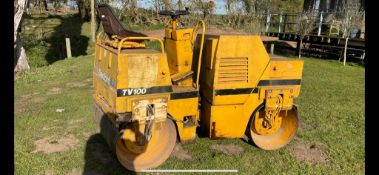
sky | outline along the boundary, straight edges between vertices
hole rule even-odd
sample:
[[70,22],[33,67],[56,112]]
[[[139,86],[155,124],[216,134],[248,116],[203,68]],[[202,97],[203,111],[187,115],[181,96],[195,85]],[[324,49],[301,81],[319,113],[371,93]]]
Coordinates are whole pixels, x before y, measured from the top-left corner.
[[[226,14],[226,0],[216,0],[216,7],[215,14]],[[152,1],[153,0],[138,0],[138,5],[143,8],[151,8],[153,6]],[[122,5],[123,4],[119,3],[121,1],[114,0],[110,5],[117,7]],[[69,0],[69,4],[74,5],[76,4],[76,1],[70,0]],[[177,0],[172,0],[173,3],[177,3]]]
[[[226,0],[216,0],[216,7],[215,14],[226,14],[226,10],[225,6],[226,4]],[[145,8],[151,8],[153,5],[151,0],[138,0],[139,6]],[[176,0],[172,0],[173,3],[175,3],[178,1]]]

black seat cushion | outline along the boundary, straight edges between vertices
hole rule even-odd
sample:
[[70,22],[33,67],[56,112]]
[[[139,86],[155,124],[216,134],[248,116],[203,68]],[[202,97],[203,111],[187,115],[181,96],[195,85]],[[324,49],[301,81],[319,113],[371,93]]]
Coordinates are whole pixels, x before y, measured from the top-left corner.
[[147,35],[128,30],[125,29],[120,22],[112,9],[109,5],[105,4],[99,4],[97,9],[100,16],[101,21],[103,26],[104,32],[110,37],[114,35],[116,35],[122,38],[127,37],[146,37]]

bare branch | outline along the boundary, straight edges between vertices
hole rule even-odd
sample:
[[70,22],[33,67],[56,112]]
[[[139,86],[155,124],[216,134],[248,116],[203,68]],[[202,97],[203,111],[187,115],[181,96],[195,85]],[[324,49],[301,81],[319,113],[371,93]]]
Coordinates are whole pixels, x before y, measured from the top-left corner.
[[342,13],[343,19],[342,26],[341,26],[343,30],[343,36],[344,38],[348,38],[353,29],[357,29],[364,25],[364,21],[363,19],[364,15],[364,11],[361,7],[360,2],[359,0],[347,0],[342,2]]
[[310,10],[308,10],[301,13],[298,19],[298,36],[299,34],[301,39],[302,39],[307,35],[314,29],[316,21],[317,21],[317,13],[314,12]]

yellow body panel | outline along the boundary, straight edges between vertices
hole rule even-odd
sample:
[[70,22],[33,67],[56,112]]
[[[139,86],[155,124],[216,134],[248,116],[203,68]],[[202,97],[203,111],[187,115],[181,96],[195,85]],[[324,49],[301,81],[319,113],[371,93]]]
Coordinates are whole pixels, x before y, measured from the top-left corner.
[[[219,69],[215,69],[215,73],[214,82],[214,88],[219,89],[234,88],[251,87],[256,86],[259,80],[261,75],[265,69],[269,61],[269,57],[259,36],[231,35],[224,36],[220,36],[219,38],[217,50],[215,53],[215,66]],[[232,76],[229,78],[221,78],[228,75]],[[237,58],[236,60],[232,60],[233,58]],[[243,58],[247,61],[242,61]]]
[[[131,101],[136,98],[143,98],[144,95],[138,96],[138,95],[129,97],[127,96],[121,96],[117,97],[117,89],[134,88],[147,88],[159,86],[171,86],[171,80],[166,57],[160,52],[148,49],[144,49],[124,50],[117,56],[117,50],[105,45],[96,44],[96,50],[97,54],[94,60],[94,84],[97,96],[102,96],[113,110],[108,112],[123,113],[131,111]],[[169,98],[169,93],[164,94],[159,94]],[[156,96],[156,93],[151,95]],[[103,76],[103,79],[99,78]]]
[[200,121],[202,127],[209,135],[210,139],[225,138],[241,138],[244,134],[250,118],[253,113],[261,104],[265,104],[267,110],[273,109],[276,101],[267,99],[273,99],[278,95],[283,96],[283,110],[290,110],[293,105],[293,99],[299,95],[300,87],[300,83],[302,76],[303,61],[299,60],[279,59],[271,59],[267,53],[259,36],[241,35],[206,35],[204,49],[200,79],[203,97],[202,102],[202,113]]
[[[96,46],[96,55],[94,61],[94,70],[93,72],[95,93],[94,98],[95,102],[100,106],[105,113],[114,114],[113,123],[115,123],[116,118],[122,114],[136,110],[133,106],[133,102],[164,98],[168,99],[167,104],[167,113],[171,115],[176,121],[177,128],[181,142],[185,143],[193,141],[196,136],[197,121],[199,117],[198,102],[198,97],[190,98],[175,99],[171,100],[170,95],[173,92],[179,94],[186,91],[186,89],[172,90],[171,78],[166,55],[160,52],[149,49],[135,49],[131,50],[125,49],[118,54],[117,50],[102,43],[98,42]],[[153,87],[168,87],[169,91],[165,92],[159,92],[148,94],[133,94],[129,97],[127,93],[136,93],[132,91],[119,91],[123,89],[137,89],[150,88]],[[180,121],[189,116],[194,121],[192,125],[185,125]],[[197,91],[192,88],[192,91]]]
[[[165,42],[167,51],[168,63],[170,70],[172,76],[183,74],[186,73],[191,70],[192,66],[193,48],[191,41],[193,40],[191,39],[192,33],[192,29],[180,29],[174,30],[170,29],[166,29],[165,32]],[[192,86],[192,78],[188,78],[187,81],[181,83],[181,85],[186,86]]]
[[174,100],[170,100],[168,104],[169,108],[168,107],[168,112],[175,120],[179,120],[183,121],[185,116],[191,116],[193,117],[193,121],[194,123],[187,126],[186,126],[181,122],[176,122],[179,135],[180,135],[180,141],[184,143],[190,142],[194,140],[196,136],[196,132],[197,122],[199,118],[198,102],[198,98],[194,98],[190,98]]

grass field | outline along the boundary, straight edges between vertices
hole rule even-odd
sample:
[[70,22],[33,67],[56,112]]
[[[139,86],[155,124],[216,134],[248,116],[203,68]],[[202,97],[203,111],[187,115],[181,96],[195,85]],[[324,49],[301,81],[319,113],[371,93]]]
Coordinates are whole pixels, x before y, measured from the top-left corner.
[[81,19],[75,14],[60,15],[48,14],[36,14],[32,15],[27,15],[23,24],[21,36],[28,58],[28,62],[32,68],[45,66],[53,63],[56,61],[61,60],[67,57],[66,52],[65,37],[70,38],[71,50],[73,57],[90,54],[94,53],[94,44],[91,40],[90,23]]
[[[263,151],[239,139],[221,140],[209,140],[205,138],[197,138],[195,143],[178,147],[169,159],[157,169],[236,169],[242,174],[365,174],[364,139],[365,132],[364,93],[364,67],[353,65],[343,66],[340,62],[309,58],[303,58],[305,62],[301,93],[299,98],[295,101],[299,106],[299,111],[301,123],[296,137],[291,143],[282,149],[274,151]],[[48,66],[37,68],[15,80],[14,154],[15,158],[15,174],[128,174],[111,154],[102,136],[98,134],[92,116],[92,56],[84,56],[70,59],[60,60]]]

